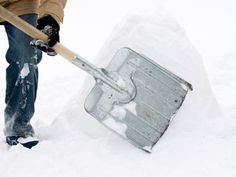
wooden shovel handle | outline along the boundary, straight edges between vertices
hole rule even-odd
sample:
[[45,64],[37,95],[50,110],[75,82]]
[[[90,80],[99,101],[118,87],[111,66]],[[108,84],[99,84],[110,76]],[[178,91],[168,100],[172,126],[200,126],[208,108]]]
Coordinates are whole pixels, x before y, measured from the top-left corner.
[[[38,39],[42,40],[46,42],[48,38],[48,36],[34,27],[17,16],[5,8],[1,6],[0,7],[0,17],[7,21],[25,33],[35,39]],[[76,58],[77,54],[67,48],[61,44],[59,43],[57,43],[53,48],[56,52],[66,59],[70,61],[72,61]]]

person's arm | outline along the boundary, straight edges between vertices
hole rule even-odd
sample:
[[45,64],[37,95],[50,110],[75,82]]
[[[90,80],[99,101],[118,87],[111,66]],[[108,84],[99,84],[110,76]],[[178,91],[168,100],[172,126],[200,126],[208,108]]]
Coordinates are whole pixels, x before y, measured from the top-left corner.
[[64,8],[67,2],[67,0],[40,0],[39,9],[39,18],[41,18],[49,15],[54,18],[57,22],[59,24],[63,22],[64,12]]
[[66,4],[67,0],[41,0],[40,2],[38,11],[39,15],[38,23],[37,28],[43,32],[48,36],[48,40],[46,44],[45,42],[36,39],[30,42],[31,45],[45,52],[49,55],[51,56],[55,56],[57,54],[56,53],[52,48],[56,43],[60,41],[59,30],[60,32],[60,25],[63,21],[64,13],[64,8]]

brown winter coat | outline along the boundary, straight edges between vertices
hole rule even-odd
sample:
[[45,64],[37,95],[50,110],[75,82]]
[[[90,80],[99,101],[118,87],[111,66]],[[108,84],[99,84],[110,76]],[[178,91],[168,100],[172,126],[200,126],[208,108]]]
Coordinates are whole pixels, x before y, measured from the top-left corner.
[[[17,15],[29,14],[30,13],[35,13],[39,14],[39,18],[40,17],[47,15],[50,15],[59,23],[63,21],[64,13],[64,11],[63,10],[67,1],[68,0],[0,0],[0,5],[1,5]],[[0,18],[0,22],[2,22],[4,20]]]

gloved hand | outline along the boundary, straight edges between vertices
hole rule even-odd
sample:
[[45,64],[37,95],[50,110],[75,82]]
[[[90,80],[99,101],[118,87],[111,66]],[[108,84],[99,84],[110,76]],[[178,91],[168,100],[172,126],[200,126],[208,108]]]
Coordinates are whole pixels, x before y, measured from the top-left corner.
[[57,54],[52,48],[56,43],[60,41],[59,33],[60,29],[60,27],[56,20],[52,17],[49,15],[39,19],[38,22],[37,29],[41,30],[44,33],[48,36],[48,40],[47,43],[43,42],[42,40],[38,40],[36,39],[30,42],[30,45],[35,47],[43,51],[49,55],[51,56],[55,56]]

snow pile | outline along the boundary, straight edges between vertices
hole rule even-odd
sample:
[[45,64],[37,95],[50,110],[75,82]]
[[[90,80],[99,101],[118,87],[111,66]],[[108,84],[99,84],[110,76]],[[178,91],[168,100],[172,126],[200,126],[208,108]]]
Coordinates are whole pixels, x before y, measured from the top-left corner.
[[[221,136],[222,127],[219,122],[223,122],[224,118],[221,114],[218,104],[212,91],[200,56],[189,41],[183,29],[178,25],[174,19],[164,12],[155,13],[149,13],[133,14],[124,19],[122,23],[117,26],[112,34],[101,50],[96,60],[97,65],[104,67],[108,64],[115,52],[122,47],[129,47],[138,52],[145,55],[164,67],[168,69],[192,84],[195,90],[189,93],[183,105],[167,131],[155,147],[154,152],[150,155],[143,152],[135,148],[113,133],[110,132],[84,111],[83,106],[86,97],[94,84],[94,80],[90,77],[86,78],[79,95],[70,83],[61,78],[55,77],[51,79],[52,82],[59,84],[54,92],[45,92],[45,102],[40,101],[39,105],[54,106],[57,111],[58,115],[49,115],[42,113],[41,117],[51,117],[47,124],[39,121],[35,122],[36,131],[41,140],[40,144],[31,150],[28,150],[19,146],[9,149],[4,143],[0,143],[0,154],[1,158],[0,167],[0,177],[14,177],[18,176],[31,177],[49,177],[53,176],[84,177],[100,176],[105,177],[142,177],[146,176],[153,177],[159,176],[170,177],[181,177],[185,176],[196,177],[207,177],[211,176],[218,177],[234,177],[236,174],[234,161],[236,157],[234,151],[236,145],[232,146],[232,138]],[[51,94],[60,93],[66,86],[71,97],[64,106],[57,106],[61,102],[60,98],[52,98]],[[72,80],[78,80],[78,73],[75,74]],[[42,84],[41,87],[48,86],[49,91],[52,84],[44,85]]]

